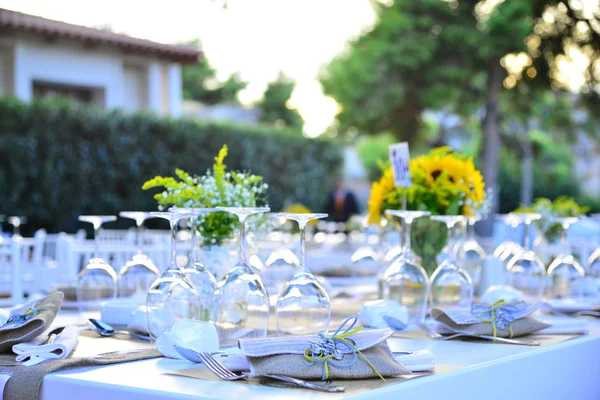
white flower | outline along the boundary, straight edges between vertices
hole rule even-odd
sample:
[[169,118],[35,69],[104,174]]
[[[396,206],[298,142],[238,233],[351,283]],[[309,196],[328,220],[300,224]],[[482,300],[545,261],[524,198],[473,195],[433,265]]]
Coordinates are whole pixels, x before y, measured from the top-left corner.
[[159,204],[158,209],[159,211],[163,211],[164,210],[164,206],[160,205]]
[[217,241],[214,237],[211,241],[212,244],[216,244]]
[[163,197],[167,197],[168,195],[167,191],[163,191],[162,194]]

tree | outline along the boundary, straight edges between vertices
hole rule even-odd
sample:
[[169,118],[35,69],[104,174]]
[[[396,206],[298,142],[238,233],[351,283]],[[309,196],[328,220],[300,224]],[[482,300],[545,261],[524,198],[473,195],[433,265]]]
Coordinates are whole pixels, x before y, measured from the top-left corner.
[[[197,64],[184,66],[182,70],[182,82],[183,98],[186,99],[198,101],[204,104],[212,105],[222,103],[238,103],[237,94],[247,86],[247,82],[242,81],[237,73],[230,76],[223,82],[219,82],[216,76],[216,71],[205,57],[201,55]],[[186,44],[193,47],[200,48],[200,42],[196,40]]]
[[[425,0],[416,2],[411,0],[396,0],[389,6],[375,5],[379,19],[373,28],[351,43],[347,52],[334,59],[320,75],[325,93],[335,98],[343,108],[338,118],[342,127],[355,127],[366,133],[392,132],[398,139],[413,141],[420,139],[417,134],[424,109],[445,110],[462,115],[471,115],[476,108],[483,111],[480,156],[485,183],[497,191],[497,176],[501,144],[500,129],[502,96],[524,83],[534,88],[567,87],[557,72],[558,62],[568,60],[567,55],[579,48],[589,58],[582,94],[598,96],[593,89],[600,79],[598,71],[600,50],[600,12],[598,8],[586,9],[581,1],[570,5],[554,0]],[[491,233],[489,224],[486,234]]]
[[276,124],[302,131],[304,120],[296,109],[290,107],[289,102],[295,87],[295,82],[280,72],[276,80],[269,83],[264,93],[262,100],[258,104],[261,110],[261,114],[260,118],[261,122],[269,124]]

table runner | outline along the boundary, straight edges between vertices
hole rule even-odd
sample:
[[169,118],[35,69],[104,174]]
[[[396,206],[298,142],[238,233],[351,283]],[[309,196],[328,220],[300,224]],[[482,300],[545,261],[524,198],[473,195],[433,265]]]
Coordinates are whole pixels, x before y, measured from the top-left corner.
[[[2,399],[7,400],[37,400],[44,377],[50,373],[60,370],[79,367],[99,366],[163,357],[157,350],[144,350],[144,351],[132,353],[119,353],[107,354],[101,357],[70,358],[59,360],[48,361],[38,365],[26,367],[21,365],[15,366],[7,366],[0,368],[0,374],[6,375],[10,376],[4,387]],[[14,355],[4,355],[0,357],[0,363],[4,364],[5,360],[10,356],[14,362]]]

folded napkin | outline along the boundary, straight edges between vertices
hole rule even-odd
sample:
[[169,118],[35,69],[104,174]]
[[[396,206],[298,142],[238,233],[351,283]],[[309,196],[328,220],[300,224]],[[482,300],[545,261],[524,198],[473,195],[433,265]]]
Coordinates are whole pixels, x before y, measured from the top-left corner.
[[45,338],[44,334],[29,342],[17,344],[12,347],[13,352],[17,354],[16,361],[23,362],[24,360],[24,365],[35,365],[50,359],[62,359],[67,357],[73,350],[77,344],[79,333],[79,328],[75,326],[68,326],[58,335],[53,343],[41,345],[40,344]]
[[[429,350],[420,350],[413,352],[406,352],[392,353],[395,360],[404,366],[413,373],[420,372],[429,372],[434,370],[435,365],[433,355]],[[228,353],[226,354],[214,354],[213,357],[227,368],[235,372],[250,371],[250,364],[247,357],[243,354],[239,353]]]
[[147,310],[146,306],[141,306],[134,310],[127,326],[127,330],[132,333],[143,335],[148,335],[148,317]]
[[465,333],[475,335],[484,335],[502,337],[520,337],[551,326],[529,316],[539,308],[539,304],[529,304],[524,302],[507,304],[503,301],[499,301],[491,305],[475,305],[471,308],[462,308],[434,309],[430,312],[433,319],[432,329],[441,334]]
[[38,300],[12,310],[8,319],[0,328],[0,352],[6,352],[11,350],[13,345],[24,342],[29,342],[44,332],[50,326],[60,309],[64,297],[62,292],[57,292]]
[[587,334],[589,333],[588,325],[588,321],[569,317],[540,316],[538,320],[551,326],[548,327],[536,332],[536,334],[543,335]]
[[332,334],[325,334],[289,337],[281,337],[258,339],[239,339],[239,346],[242,353],[247,356],[251,377],[269,374],[284,375],[304,379],[355,379],[397,376],[411,373],[410,369],[398,362],[387,344],[387,340],[394,332],[388,328],[363,331],[359,328],[353,329],[358,317],[354,316],[349,318]]

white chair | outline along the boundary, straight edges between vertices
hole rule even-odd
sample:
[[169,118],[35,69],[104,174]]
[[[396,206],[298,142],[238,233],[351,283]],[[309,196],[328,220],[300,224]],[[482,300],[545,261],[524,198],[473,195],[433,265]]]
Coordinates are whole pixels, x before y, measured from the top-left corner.
[[21,271],[21,261],[22,247],[21,238],[17,237],[0,246],[0,292],[2,296],[0,299],[0,306],[3,307],[18,305],[24,303],[24,294]]

